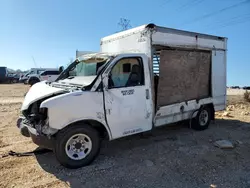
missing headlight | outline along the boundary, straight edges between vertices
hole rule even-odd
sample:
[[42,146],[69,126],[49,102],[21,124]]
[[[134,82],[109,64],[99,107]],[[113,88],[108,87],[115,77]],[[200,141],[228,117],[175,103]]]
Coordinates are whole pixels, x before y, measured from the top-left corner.
[[41,115],[41,120],[46,120],[47,118],[48,109],[46,108],[40,108],[39,111],[39,115]]

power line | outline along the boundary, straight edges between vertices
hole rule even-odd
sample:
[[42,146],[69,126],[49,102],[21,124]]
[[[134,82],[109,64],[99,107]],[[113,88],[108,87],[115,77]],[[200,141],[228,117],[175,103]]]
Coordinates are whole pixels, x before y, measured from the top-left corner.
[[246,18],[250,17],[250,13],[247,14],[235,16],[225,20],[220,20],[216,22],[212,22],[214,23],[211,25],[212,24],[205,25],[205,28],[209,28],[208,29],[212,26],[216,27],[217,26],[219,26],[233,22],[238,21],[242,19],[246,19]]
[[176,10],[186,10],[184,9],[192,6],[193,8],[195,4],[196,5],[204,1],[205,0],[191,0],[193,1],[189,1],[183,5],[179,8]]
[[161,7],[166,5],[167,4],[173,0],[164,0],[164,2],[160,4]]
[[229,10],[242,5],[250,2],[250,0],[246,0],[244,1],[243,1],[239,3],[235,4],[225,8],[218,10],[208,14],[206,14],[200,17],[198,17],[195,19],[189,22],[186,22],[181,25],[183,25],[192,23],[208,18],[221,13],[222,12]]
[[232,20],[230,22],[226,22],[218,26],[213,27],[210,29],[207,30],[213,30],[217,28],[221,29],[220,28],[228,27],[240,24],[245,23],[250,21],[250,16],[247,17],[244,17],[240,19]]

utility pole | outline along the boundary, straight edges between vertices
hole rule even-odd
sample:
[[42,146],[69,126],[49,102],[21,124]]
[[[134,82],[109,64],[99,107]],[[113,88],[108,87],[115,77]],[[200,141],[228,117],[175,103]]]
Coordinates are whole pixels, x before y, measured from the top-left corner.
[[130,22],[131,21],[125,18],[120,18],[120,22],[117,24],[121,27],[121,31],[127,30],[127,29],[131,28]]

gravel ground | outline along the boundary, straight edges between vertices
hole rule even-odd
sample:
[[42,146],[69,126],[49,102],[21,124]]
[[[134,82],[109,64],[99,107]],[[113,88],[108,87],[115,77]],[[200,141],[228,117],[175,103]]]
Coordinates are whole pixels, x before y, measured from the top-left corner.
[[[103,142],[101,151],[99,157],[89,166],[75,170],[69,170],[59,165],[52,152],[36,156],[20,157],[14,157],[8,156],[0,159],[0,187],[85,187],[100,187],[104,188],[121,187],[172,187],[193,187],[209,188],[212,184],[218,187],[235,188],[241,188],[250,187],[250,115],[246,115],[250,110],[250,104],[245,103],[240,95],[228,96],[228,103],[230,105],[226,114],[225,112],[217,113],[216,119],[206,131],[195,131],[182,124],[162,127],[143,135],[136,135],[110,142]],[[19,112],[22,97],[29,87],[19,84],[11,85],[0,85],[0,116],[1,120],[0,125],[0,156],[4,155],[10,150],[21,152],[27,151],[31,151],[37,148],[29,139],[21,136],[15,125]],[[223,150],[214,146],[214,142],[221,139],[226,139],[231,141],[235,145],[234,149]]]

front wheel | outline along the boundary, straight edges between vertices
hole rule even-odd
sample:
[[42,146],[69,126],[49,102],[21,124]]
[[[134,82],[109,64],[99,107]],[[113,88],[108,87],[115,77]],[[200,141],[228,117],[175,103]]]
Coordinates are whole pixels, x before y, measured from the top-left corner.
[[68,168],[74,169],[82,167],[88,165],[95,159],[99,152],[100,148],[100,140],[98,132],[95,129],[88,125],[84,124],[85,125],[73,125],[68,128],[59,132],[56,138],[55,150],[55,154],[58,161],[64,166]]
[[211,117],[211,109],[208,107],[204,107],[200,109],[196,117],[192,120],[191,127],[196,130],[203,130],[207,129],[210,123],[212,115]]
[[32,80],[31,80],[29,84],[32,86],[38,82],[38,80],[34,79]]

